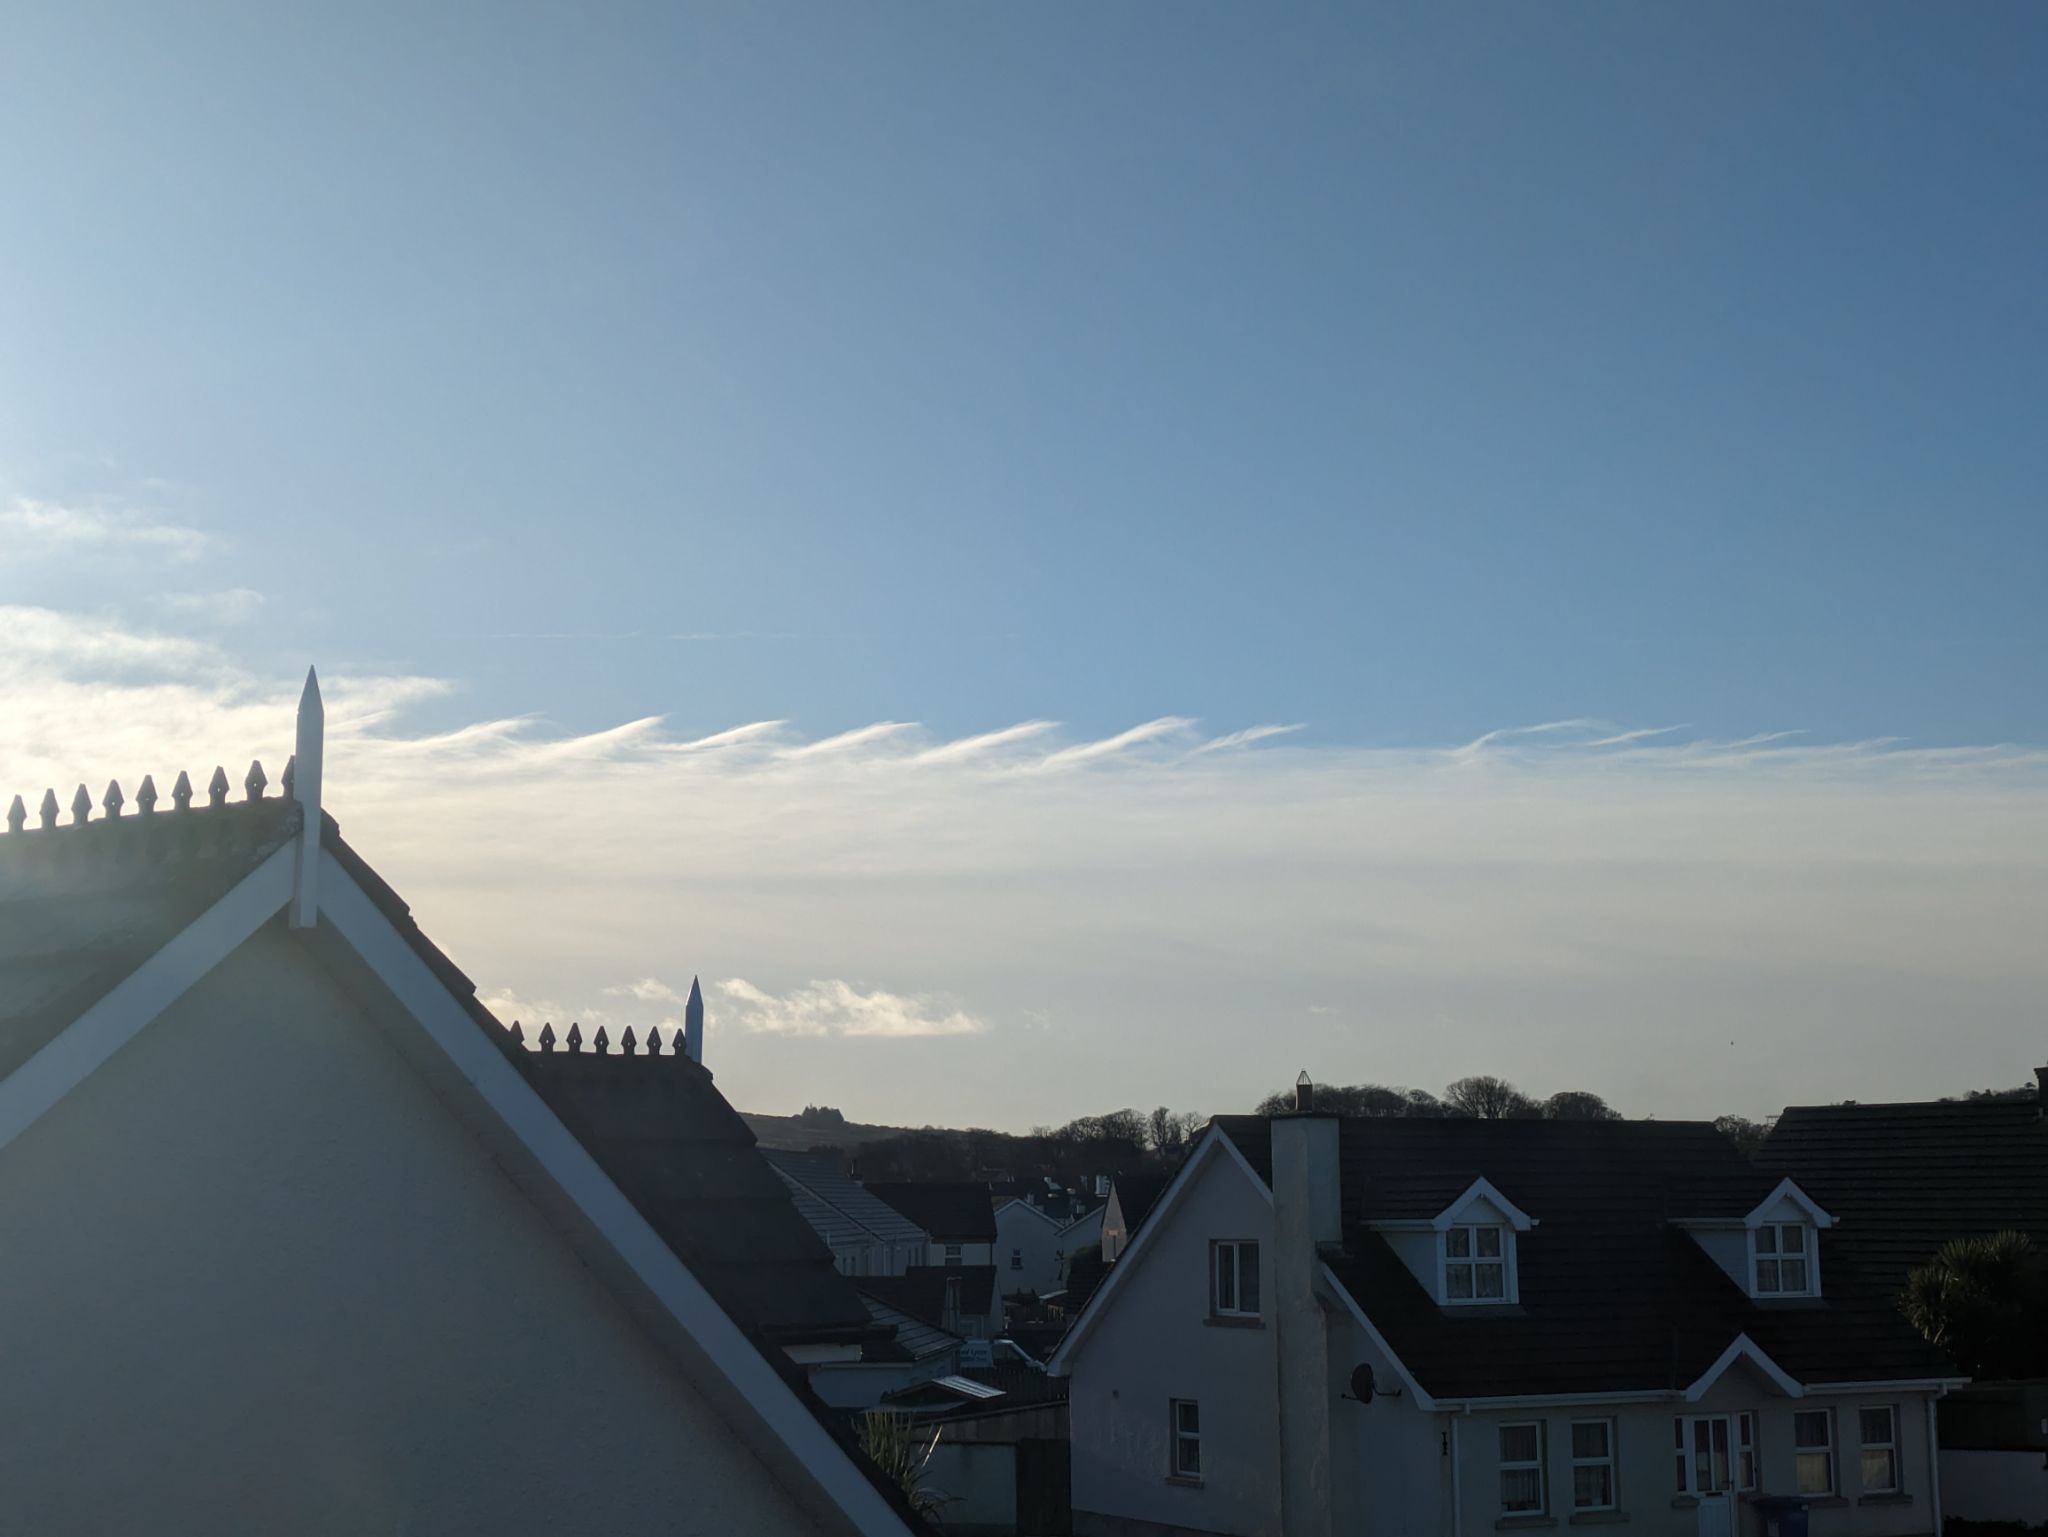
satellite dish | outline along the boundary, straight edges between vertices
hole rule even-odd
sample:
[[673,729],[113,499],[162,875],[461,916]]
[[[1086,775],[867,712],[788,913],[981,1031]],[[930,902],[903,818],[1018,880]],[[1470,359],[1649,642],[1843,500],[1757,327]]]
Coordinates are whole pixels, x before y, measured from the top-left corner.
[[1350,1380],[1351,1396],[1363,1403],[1371,1403],[1376,1391],[1376,1385],[1372,1369],[1369,1364],[1360,1364],[1354,1369]]

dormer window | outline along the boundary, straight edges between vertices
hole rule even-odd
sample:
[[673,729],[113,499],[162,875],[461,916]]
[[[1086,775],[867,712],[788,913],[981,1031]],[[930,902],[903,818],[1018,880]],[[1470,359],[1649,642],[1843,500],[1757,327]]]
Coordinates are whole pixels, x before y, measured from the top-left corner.
[[1448,1228],[1443,1232],[1444,1294],[1447,1302],[1499,1302],[1507,1299],[1507,1231],[1499,1225],[1462,1225]]
[[1807,1296],[1813,1293],[1812,1232],[1805,1223],[1765,1223],[1753,1229],[1754,1269],[1754,1293],[1758,1296]]

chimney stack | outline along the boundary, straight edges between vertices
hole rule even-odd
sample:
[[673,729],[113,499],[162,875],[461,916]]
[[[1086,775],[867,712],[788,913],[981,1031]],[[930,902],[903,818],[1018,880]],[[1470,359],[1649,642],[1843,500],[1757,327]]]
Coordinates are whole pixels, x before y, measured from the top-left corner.
[[2035,1069],[2037,1087],[2037,1098],[2043,1118],[2048,1118],[2048,1064]]
[[1338,1119],[1314,1110],[1313,1081],[1304,1070],[1296,1082],[1296,1110],[1275,1116],[1270,1123],[1275,1235],[1273,1262],[1281,1463],[1281,1526],[1284,1537],[1330,1537],[1333,1531],[1330,1420],[1331,1401],[1328,1325],[1316,1293],[1321,1248],[1341,1241]]

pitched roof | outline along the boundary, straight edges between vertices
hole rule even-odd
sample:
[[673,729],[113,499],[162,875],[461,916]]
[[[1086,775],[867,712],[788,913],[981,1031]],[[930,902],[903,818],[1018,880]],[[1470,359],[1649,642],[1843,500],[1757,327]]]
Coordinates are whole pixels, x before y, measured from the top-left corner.
[[784,1179],[830,1209],[828,1214],[805,1202],[801,1208],[828,1243],[871,1241],[923,1243],[927,1236],[924,1230],[845,1173],[837,1154],[762,1149],[762,1155]]
[[849,1279],[834,1269],[831,1252],[795,1208],[788,1188],[761,1156],[750,1130],[717,1090],[707,1069],[686,1057],[532,1051],[510,1046],[508,1056],[662,1238],[686,1261],[732,1316],[781,1344],[858,1340],[873,1332],[873,1321]]
[[1128,1233],[1135,1233],[1171,1179],[1171,1173],[1146,1173],[1122,1174],[1114,1177],[1113,1190]]
[[[1860,1285],[1893,1291],[1947,1239],[2017,1228],[2048,1245],[2048,1126],[2038,1097],[2021,1097],[1965,1101],[1793,1107],[1784,1111],[1757,1156],[1761,1167],[1796,1178],[1800,1186],[1842,1220],[1834,1243]],[[1835,1274],[1824,1268],[1823,1284],[1832,1288]]]
[[[0,841],[0,1086],[11,1092],[35,1077],[36,1087],[9,1097],[11,1136],[160,1009],[250,932],[291,905],[293,869],[280,864],[304,827],[306,806],[290,796],[286,796],[128,815],[29,833],[13,820]],[[694,1342],[701,1368],[728,1385],[766,1440],[757,1448],[773,1469],[796,1468],[862,1529],[927,1531],[895,1486],[856,1447],[842,1417],[825,1410],[758,1317],[736,1312],[683,1251],[677,1211],[641,1215],[667,1242],[686,1279],[649,1279],[647,1262],[619,1248],[601,1217],[582,1212],[596,1228],[587,1258],[660,1288],[658,1303]],[[436,999],[427,1012],[438,1022],[451,1006],[501,1052],[516,1053],[464,974],[425,936],[395,892],[343,841],[334,818],[320,813],[317,863],[335,866],[334,903],[366,917],[337,924],[323,893],[314,945],[337,943],[396,996]],[[509,1136],[525,1176],[560,1182],[565,1162],[595,1154],[534,1147],[494,1080],[471,1078],[480,1066],[420,1015],[421,1047],[454,1053],[432,1066],[478,1096],[477,1110]],[[92,1014],[94,1039],[69,1055],[62,1071],[41,1072],[42,1049]],[[418,994],[383,970],[388,955],[409,955],[431,976],[432,990]],[[546,1198],[579,1205],[577,1190],[555,1183]],[[689,1299],[691,1285],[710,1297],[711,1309]],[[398,943],[371,936],[377,923]],[[422,1006],[399,999],[400,1016]]]
[[[1952,1374],[1889,1305],[1836,1278],[1836,1232],[1819,1234],[1823,1301],[1759,1304],[1713,1262],[1676,1219],[1738,1217],[1757,1207],[1778,1180],[1753,1166],[1709,1123],[1358,1119],[1339,1124],[1345,1245],[1329,1267],[1429,1394],[1445,1398],[1681,1389],[1696,1381],[1744,1333],[1789,1373],[1812,1382],[1934,1377]],[[1449,1311],[1437,1305],[1373,1224],[1434,1217],[1481,1176],[1537,1221],[1534,1230],[1517,1235],[1518,1306]],[[1255,1117],[1228,1117],[1218,1121],[1260,1177],[1270,1181],[1270,1126]]]
[[865,1189],[940,1242],[991,1243],[997,1238],[992,1202],[987,1184],[963,1181],[867,1182]]
[[864,1295],[935,1328],[944,1328],[947,1281],[956,1279],[960,1282],[959,1311],[961,1317],[982,1317],[994,1312],[996,1271],[994,1266],[911,1266],[901,1276],[873,1276],[856,1278],[854,1284]]
[[288,801],[274,799],[88,822],[83,825],[0,836],[0,1077],[12,1071],[175,937],[288,840],[300,825],[299,808]]

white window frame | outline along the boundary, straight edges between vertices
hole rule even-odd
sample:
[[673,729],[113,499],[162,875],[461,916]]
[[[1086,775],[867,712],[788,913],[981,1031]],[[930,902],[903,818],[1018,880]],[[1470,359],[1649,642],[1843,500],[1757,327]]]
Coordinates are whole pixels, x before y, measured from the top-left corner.
[[[1618,1462],[1616,1452],[1616,1421],[1611,1418],[1592,1419],[1576,1419],[1570,1422],[1572,1486],[1571,1495],[1573,1512],[1612,1511],[1618,1507]],[[1599,1503],[1581,1503],[1578,1476],[1580,1468],[1603,1468],[1607,1475],[1607,1500]],[[1580,1428],[1597,1426],[1604,1432],[1605,1452],[1596,1458],[1579,1455],[1577,1433]]]
[[[1496,1448],[1499,1476],[1499,1508],[1503,1519],[1533,1518],[1547,1516],[1549,1509],[1546,1446],[1547,1423],[1543,1420],[1504,1421],[1497,1426]],[[1509,1473],[1536,1473],[1537,1504],[1532,1508],[1510,1507],[1507,1501],[1507,1482]],[[1505,1455],[1504,1441],[1508,1430],[1532,1430],[1535,1437],[1535,1456],[1533,1460],[1509,1460]]]
[[1013,1271],[1023,1270],[1024,1266],[1021,1247],[1012,1247],[1009,1268]]
[[[1835,1416],[1831,1408],[1795,1409],[1793,1416],[1794,1486],[1797,1493],[1810,1497],[1831,1497],[1839,1492],[1840,1481],[1836,1449]],[[1809,1489],[1798,1486],[1801,1459],[1815,1455],[1825,1455],[1827,1469],[1827,1482],[1825,1488]],[[1800,1422],[1809,1417],[1817,1417],[1822,1424],[1825,1440],[1818,1442],[1800,1440]]]
[[[1437,1242],[1439,1296],[1445,1306],[1503,1306],[1515,1302],[1517,1292],[1514,1259],[1514,1230],[1505,1223],[1458,1223],[1442,1229]],[[1478,1296],[1480,1268],[1497,1265],[1501,1274],[1501,1290],[1498,1296]],[[1470,1270],[1472,1295],[1458,1297],[1452,1293],[1451,1277],[1454,1270]],[[1495,1235],[1498,1242],[1498,1256],[1480,1254],[1481,1234]],[[1466,1251],[1462,1256],[1451,1253],[1455,1242],[1463,1242]]]
[[[1863,1494],[1898,1494],[1903,1488],[1898,1407],[1892,1404],[1858,1405],[1859,1461],[1859,1492]],[[1887,1455],[1891,1470],[1891,1481],[1885,1484],[1872,1484],[1867,1477],[1867,1459],[1873,1451],[1881,1451]],[[1875,1441],[1869,1440],[1863,1416],[1877,1413],[1885,1414],[1890,1432],[1885,1440]]]
[[[1199,1483],[1202,1478],[1200,1447],[1201,1437],[1199,1401],[1194,1399],[1169,1399],[1169,1480]],[[1192,1410],[1194,1429],[1183,1428],[1182,1409]],[[1184,1463],[1191,1453],[1192,1469]]]
[[[1759,1483],[1755,1416],[1749,1412],[1681,1415],[1675,1418],[1676,1493],[1693,1497],[1755,1491]],[[1727,1489],[1702,1488],[1697,1477],[1696,1426],[1703,1423],[1709,1425],[1710,1453],[1713,1423],[1725,1423],[1730,1483]]]
[[962,1263],[963,1244],[951,1243],[943,1245],[943,1262],[949,1266],[955,1266]]
[[[1256,1319],[1262,1316],[1262,1289],[1259,1283],[1259,1244],[1252,1240],[1212,1240],[1210,1247],[1209,1287],[1210,1314],[1212,1318]],[[1245,1305],[1247,1275],[1250,1279],[1251,1306]]]
[[[1751,1291],[1753,1296],[1762,1298],[1819,1296],[1817,1228],[1809,1221],[1759,1223],[1749,1229],[1748,1238]],[[1788,1261],[1802,1264],[1805,1281],[1804,1287],[1787,1287],[1783,1281],[1783,1268]],[[1798,1234],[1798,1249],[1786,1247],[1789,1234]],[[1771,1285],[1764,1284],[1764,1265],[1771,1265]]]

